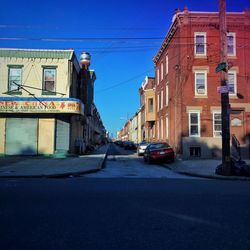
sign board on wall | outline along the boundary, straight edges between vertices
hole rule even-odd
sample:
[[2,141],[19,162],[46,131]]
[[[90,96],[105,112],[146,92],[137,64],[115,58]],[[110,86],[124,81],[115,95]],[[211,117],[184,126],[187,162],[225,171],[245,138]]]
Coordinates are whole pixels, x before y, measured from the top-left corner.
[[42,102],[36,101],[17,101],[19,100],[11,101],[1,101],[0,99],[0,113],[68,113],[83,114],[83,104],[79,101],[66,100],[64,101],[40,101]]

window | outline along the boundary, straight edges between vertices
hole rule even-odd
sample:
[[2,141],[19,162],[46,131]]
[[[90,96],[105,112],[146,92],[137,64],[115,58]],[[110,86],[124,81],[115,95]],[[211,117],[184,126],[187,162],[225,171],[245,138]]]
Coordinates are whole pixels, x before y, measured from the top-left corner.
[[198,146],[194,146],[189,148],[190,150],[190,157],[200,157],[201,155],[201,148]]
[[207,71],[195,71],[195,95],[207,95]]
[[163,118],[161,118],[161,139],[163,139]]
[[153,98],[149,98],[148,101],[148,112],[153,112]]
[[168,115],[166,118],[166,137],[168,140]]
[[9,76],[8,87],[8,91],[20,91],[20,90],[19,86],[22,85],[22,67],[24,66],[15,65],[17,66],[11,65],[9,65]]
[[206,55],[206,33],[204,32],[195,32],[195,55],[204,55],[202,56]]
[[161,110],[163,107],[163,90],[161,90]]
[[157,136],[158,140],[160,136],[159,133],[159,125],[160,121],[158,119],[157,124]]
[[159,76],[160,78],[159,71],[159,67],[157,70],[157,86],[159,83]]
[[219,137],[221,136],[222,128],[221,113],[219,112],[214,112],[213,115],[213,136],[215,137]]
[[166,55],[166,76],[168,73],[168,55]]
[[189,114],[189,136],[192,137],[199,137],[200,135],[200,112],[198,111],[190,111]]
[[236,46],[235,33],[228,33],[227,36],[227,41],[228,43],[227,48],[227,52],[229,56],[235,56],[236,54]]
[[236,95],[237,91],[236,80],[236,72],[234,71],[229,71],[228,74],[228,83],[229,91],[229,95]]
[[161,80],[163,80],[163,72],[164,74],[163,69],[164,71],[163,66],[163,61],[161,64]]
[[159,111],[159,107],[160,103],[159,104],[160,95],[158,93],[157,98],[157,111]]
[[56,68],[54,67],[44,67],[43,70],[43,91],[54,92],[55,92],[56,80]]
[[168,101],[169,103],[168,96],[168,82],[166,85],[166,106],[168,106]]

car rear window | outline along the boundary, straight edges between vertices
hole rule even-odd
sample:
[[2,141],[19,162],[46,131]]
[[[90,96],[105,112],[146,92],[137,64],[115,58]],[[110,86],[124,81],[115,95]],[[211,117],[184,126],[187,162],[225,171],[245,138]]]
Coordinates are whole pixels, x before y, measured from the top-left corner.
[[159,143],[157,144],[152,144],[150,145],[150,149],[157,149],[171,147],[166,143]]

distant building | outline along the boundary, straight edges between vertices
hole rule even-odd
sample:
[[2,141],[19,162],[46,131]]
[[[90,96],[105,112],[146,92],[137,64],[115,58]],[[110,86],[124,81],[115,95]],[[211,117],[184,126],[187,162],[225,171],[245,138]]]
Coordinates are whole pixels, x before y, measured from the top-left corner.
[[140,143],[142,140],[142,115],[141,108],[139,108],[139,110],[137,112],[137,143]]
[[134,142],[134,143],[138,143],[138,113],[134,113],[136,114],[131,118],[130,131],[130,140]]
[[141,115],[141,134],[142,132],[141,141],[138,142],[140,142],[145,140],[150,142],[151,141],[155,141],[156,130],[155,123],[157,118],[156,115],[156,110],[155,89],[155,78],[153,77],[146,77],[140,89],[139,88],[140,98],[140,105],[141,105],[140,109]]

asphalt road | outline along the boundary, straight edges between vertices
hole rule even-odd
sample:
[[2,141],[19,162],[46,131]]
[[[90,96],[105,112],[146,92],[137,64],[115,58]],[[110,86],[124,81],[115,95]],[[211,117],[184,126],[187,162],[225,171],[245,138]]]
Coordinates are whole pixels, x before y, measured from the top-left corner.
[[158,163],[160,164],[151,164],[145,163],[142,156],[139,157],[135,151],[126,150],[111,143],[109,150],[108,155],[105,166],[102,170],[95,173],[85,175],[86,177],[97,178],[176,178],[180,179],[187,178],[197,178],[178,174],[169,169],[165,165]]
[[0,179],[0,186],[0,246],[2,250],[15,249],[68,249],[105,249],[109,250],[114,249],[182,249],[233,249],[250,249],[250,182],[244,181],[231,181],[196,179],[162,178],[90,178],[85,176],[76,178],[54,179]]

